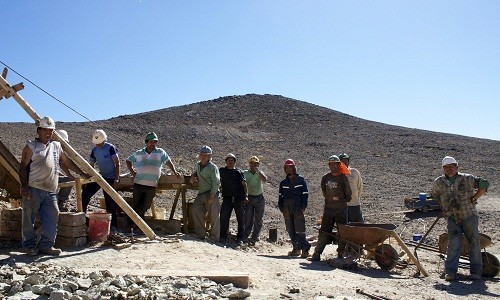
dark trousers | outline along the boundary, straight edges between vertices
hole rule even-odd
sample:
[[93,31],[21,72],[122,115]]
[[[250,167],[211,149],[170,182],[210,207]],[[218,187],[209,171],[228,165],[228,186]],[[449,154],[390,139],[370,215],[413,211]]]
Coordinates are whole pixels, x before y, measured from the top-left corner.
[[310,243],[306,240],[306,232],[305,219],[304,214],[301,208],[300,204],[296,204],[292,201],[285,200],[284,205],[283,214],[285,221],[285,225],[293,246],[293,249],[297,249],[309,251],[311,247]]
[[[347,218],[347,207],[343,208],[325,208],[323,214],[321,226],[316,247],[314,253],[317,254],[321,254],[324,250],[325,246],[333,241],[332,231],[335,223],[340,224],[346,224]],[[343,254],[345,250],[346,242],[339,239],[337,251],[339,254]]]
[[134,184],[133,189],[133,200],[132,207],[137,214],[143,219],[146,211],[150,208],[153,200],[156,194],[156,187],[147,186],[138,184]]
[[244,240],[244,205],[243,203],[244,199],[240,197],[223,197],[223,201],[221,206],[220,215],[220,238],[222,239],[226,238],[229,230],[229,226],[231,214],[233,209],[234,209],[236,215],[238,227],[237,240]]
[[[84,212],[86,212],[91,199],[95,194],[101,188],[97,182],[93,182],[83,186],[82,191],[82,204]],[[110,195],[103,191],[105,202],[106,208],[106,212],[112,214],[111,225],[116,227],[117,223],[117,205]],[[103,178],[108,184],[112,186],[114,182],[114,178]]]

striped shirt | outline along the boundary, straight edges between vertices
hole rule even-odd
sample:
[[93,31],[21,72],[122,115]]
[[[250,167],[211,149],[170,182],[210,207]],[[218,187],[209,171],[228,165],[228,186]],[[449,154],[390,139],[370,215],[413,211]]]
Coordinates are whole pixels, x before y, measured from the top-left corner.
[[170,160],[169,156],[162,148],[158,148],[154,149],[151,153],[147,153],[145,148],[137,151],[130,155],[127,159],[129,161],[133,164],[137,174],[134,179],[134,183],[153,187],[157,187],[159,178],[161,174],[162,165]]

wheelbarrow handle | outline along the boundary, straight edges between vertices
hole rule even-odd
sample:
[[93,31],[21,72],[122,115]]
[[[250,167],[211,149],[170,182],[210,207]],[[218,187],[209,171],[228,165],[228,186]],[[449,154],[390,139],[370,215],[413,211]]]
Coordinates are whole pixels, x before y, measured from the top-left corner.
[[420,246],[423,242],[424,240],[432,230],[434,226],[435,226],[442,216],[440,213],[435,220],[429,228],[424,235],[419,241],[417,245],[414,250],[415,257],[416,255],[416,251]]

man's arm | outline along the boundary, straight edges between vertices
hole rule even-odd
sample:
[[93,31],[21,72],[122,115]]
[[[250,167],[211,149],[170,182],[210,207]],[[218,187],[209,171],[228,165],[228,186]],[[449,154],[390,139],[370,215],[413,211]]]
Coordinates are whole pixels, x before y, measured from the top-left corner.
[[171,161],[172,160],[170,160],[166,162],[166,164],[169,168],[176,176],[180,176],[180,173],[178,173],[175,167]]
[[31,197],[29,188],[28,183],[28,179],[27,168],[31,160],[32,155],[32,151],[30,147],[27,145],[23,148],[22,155],[22,156],[20,164],[19,173],[21,186],[21,190],[20,192],[22,197],[25,198],[29,199]]
[[126,160],[126,164],[129,171],[132,177],[135,177],[137,174],[134,167],[133,166],[132,162],[128,160]]
[[118,154],[114,156],[113,157],[114,166],[115,174],[115,180],[119,180],[120,178],[121,166]]

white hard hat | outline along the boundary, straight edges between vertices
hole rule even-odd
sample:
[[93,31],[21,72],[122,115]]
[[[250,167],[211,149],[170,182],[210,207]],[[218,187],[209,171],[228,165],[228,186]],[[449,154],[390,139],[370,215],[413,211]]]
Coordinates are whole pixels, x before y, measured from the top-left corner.
[[92,139],[93,144],[97,145],[102,143],[107,140],[107,136],[106,133],[102,130],[100,129],[96,129],[93,134]]
[[228,158],[233,158],[236,162],[236,156],[234,154],[230,153],[229,152],[226,156],[225,160],[227,161]]
[[55,122],[52,118],[48,117],[43,117],[43,118],[37,121],[36,123],[37,127],[49,129],[55,129]]
[[60,129],[59,129],[55,131],[57,132],[55,133],[58,133],[60,137],[64,139],[67,142],[69,142],[69,139],[67,131]]
[[445,165],[452,164],[458,165],[458,163],[453,157],[449,156],[445,156],[442,161],[442,166],[444,167]]

